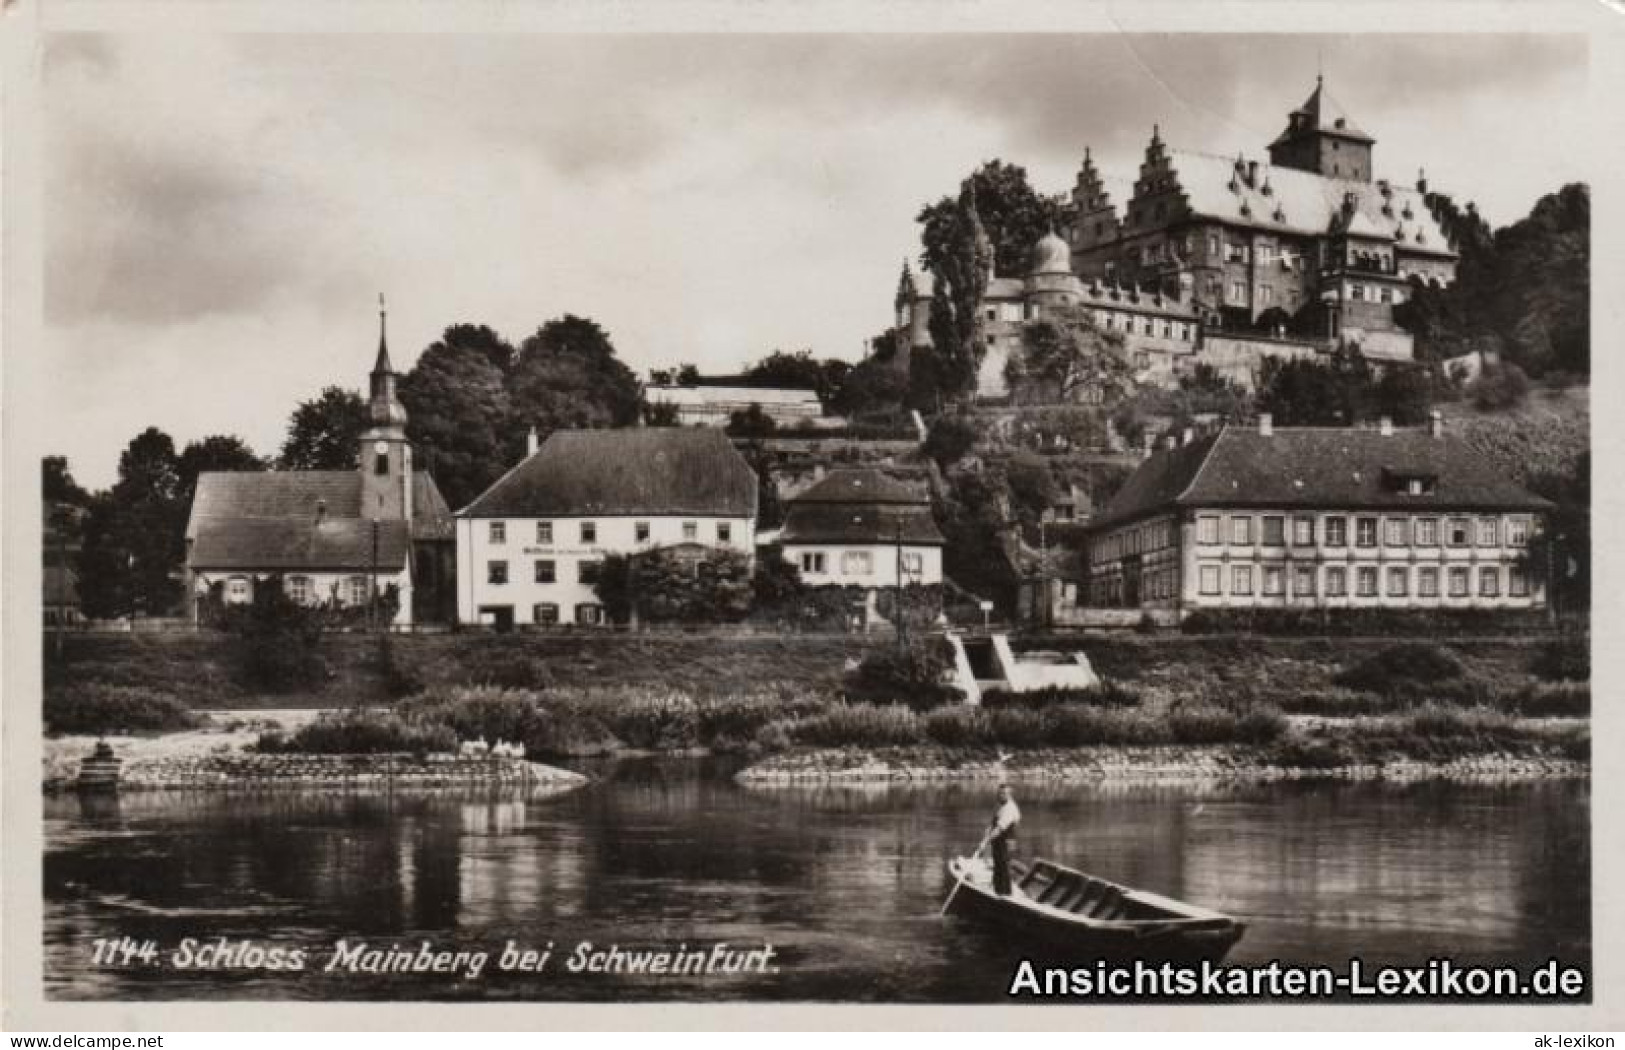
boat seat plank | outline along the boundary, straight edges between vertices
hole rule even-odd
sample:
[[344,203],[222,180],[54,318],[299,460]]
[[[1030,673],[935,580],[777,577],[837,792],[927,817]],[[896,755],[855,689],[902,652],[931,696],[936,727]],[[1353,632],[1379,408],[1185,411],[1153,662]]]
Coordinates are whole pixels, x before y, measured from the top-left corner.
[[1093,918],[1107,920],[1121,916],[1126,909],[1124,905],[1122,891],[1115,887],[1107,887],[1105,892],[1101,896],[1092,906],[1089,915]]
[[1048,886],[1038,899],[1041,903],[1055,905],[1060,899],[1068,894],[1077,880],[1075,876],[1063,875]]
[[1087,884],[1085,893],[1074,906],[1072,910],[1083,915],[1093,916],[1093,910],[1100,900],[1106,888],[1104,884],[1096,880],[1090,879]]

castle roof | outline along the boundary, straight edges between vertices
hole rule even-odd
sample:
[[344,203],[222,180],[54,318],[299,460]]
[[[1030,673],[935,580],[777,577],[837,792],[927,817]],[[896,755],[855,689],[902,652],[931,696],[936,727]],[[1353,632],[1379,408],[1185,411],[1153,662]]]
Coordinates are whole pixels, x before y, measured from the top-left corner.
[[1288,126],[1276,140],[1277,144],[1296,138],[1307,133],[1329,134],[1352,140],[1370,143],[1376,140],[1355,126],[1344,110],[1325,90],[1321,78],[1317,77],[1316,87],[1303,104],[1291,114]]
[[1034,275],[1063,274],[1071,274],[1071,249],[1067,241],[1052,230],[1044,235],[1037,243],[1034,249],[1030,273]]
[[584,516],[689,514],[724,517],[754,517],[757,511],[757,478],[753,470],[719,428],[664,428],[556,431],[530,456],[457,514],[461,517],[491,518],[496,517],[532,518]]
[[[1509,479],[1456,436],[1431,434],[1427,429],[1398,429],[1390,433],[1364,428],[1280,428],[1266,435],[1253,428],[1230,427],[1171,449],[1159,450],[1145,460],[1091,524],[1091,529],[1118,524],[1178,507],[1238,507],[1291,509],[1384,509],[1464,511],[1546,510],[1553,505]],[[1432,491],[1412,495],[1395,478],[1432,478]]]
[[[1289,168],[1260,165],[1257,177],[1251,184],[1237,166],[1237,159],[1186,150],[1169,150],[1170,164],[1194,214],[1232,224],[1309,236],[1322,236],[1341,221],[1344,202],[1352,194],[1362,227],[1396,242],[1396,246],[1413,253],[1452,255],[1448,241],[1420,191],[1379,180],[1375,182],[1334,178]],[[1406,233],[1402,244],[1397,239],[1402,227]]]

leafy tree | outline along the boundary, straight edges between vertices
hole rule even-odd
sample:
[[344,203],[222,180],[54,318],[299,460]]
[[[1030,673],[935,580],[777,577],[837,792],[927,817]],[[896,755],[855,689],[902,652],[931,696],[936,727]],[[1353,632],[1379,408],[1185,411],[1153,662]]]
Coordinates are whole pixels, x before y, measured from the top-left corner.
[[329,385],[314,399],[300,403],[292,415],[278,461],[279,468],[286,470],[345,470],[357,467],[359,439],[369,424],[368,405],[358,392]]
[[1531,550],[1528,565],[1533,574],[1546,581],[1551,589],[1549,599],[1554,609],[1565,612],[1590,608],[1591,546],[1591,486],[1590,451],[1578,455],[1567,470],[1543,472],[1528,479],[1531,490],[1555,503],[1556,507],[1547,517],[1545,530]]
[[1134,371],[1125,353],[1123,334],[1099,329],[1086,312],[1077,308],[1060,308],[1048,311],[1043,318],[1024,325],[1022,354],[1011,356],[1005,374],[1013,388],[1035,380],[1052,389],[1061,401],[1073,401],[1086,394],[1090,400],[1116,402],[1134,388]]
[[[1029,269],[1034,245],[1059,219],[1056,206],[1033,189],[1024,168],[995,159],[982,165],[966,180],[994,252],[990,261],[1000,274],[1025,275]],[[938,278],[948,275],[958,264],[951,258],[962,250],[958,243],[965,190],[963,184],[959,201],[945,197],[934,204],[923,207],[916,220],[921,226],[922,266]]]
[[79,568],[79,592],[87,615],[103,619],[140,612],[166,614],[180,599],[179,571],[184,557],[183,533],[186,508],[180,501],[179,461],[171,437],[156,428],[149,428],[133,439],[120,458],[118,480],[106,496],[93,499],[86,519]]
[[608,555],[603,561],[595,590],[608,615],[613,621],[717,623],[738,621],[748,615],[753,597],[750,558],[742,552],[718,549],[695,550],[664,547],[627,555]]
[[1271,413],[1276,423],[1285,426],[1350,426],[1370,417],[1374,403],[1375,383],[1371,367],[1357,348],[1345,346],[1333,352],[1327,359],[1266,357],[1262,363],[1257,401],[1259,411]]
[[204,472],[265,471],[268,467],[267,462],[253,451],[244,440],[234,435],[211,435],[188,444],[177,460],[177,501],[182,508],[189,512],[198,476]]
[[777,428],[777,423],[772,417],[765,413],[760,404],[752,403],[747,408],[733,412],[725,430],[730,436],[747,437],[765,437],[771,435]]
[[758,499],[757,528],[762,529],[775,529],[783,523],[783,511],[773,470],[774,458],[760,443],[752,441],[741,452],[757,477]]
[[871,412],[896,410],[902,405],[908,393],[909,381],[901,362],[892,357],[881,358],[877,353],[851,367],[829,407],[834,414],[845,416],[854,416]]
[[1483,410],[1495,410],[1512,408],[1522,403],[1528,395],[1529,380],[1524,370],[1514,363],[1507,361],[1487,362],[1479,374],[1467,386],[1465,391],[1475,406]]
[[944,231],[943,250],[933,264],[935,276],[929,321],[934,389],[930,393],[952,401],[973,394],[976,377],[984,348],[981,307],[993,265],[995,248],[981,221],[973,179],[965,182],[948,226]]
[[642,408],[642,421],[645,426],[654,427],[676,427],[682,425],[677,405],[667,402],[647,402]]
[[1426,422],[1437,395],[1437,384],[1434,373],[1431,369],[1391,367],[1376,382],[1372,400],[1380,414],[1389,417],[1398,425],[1415,426]]
[[568,314],[548,322],[520,345],[509,388],[514,417],[508,438],[508,461],[516,460],[522,450],[525,430],[533,425],[543,437],[560,428],[593,428],[631,426],[638,421],[643,396],[637,378],[618,357],[609,336],[595,321]]
[[1025,524],[1036,524],[1055,500],[1057,486],[1047,461],[1041,456],[1024,452],[1013,457],[1005,467],[1005,478],[1011,508],[1018,520]]
[[743,374],[754,385],[796,389],[810,389],[816,392],[822,404],[828,405],[837,400],[852,366],[847,362],[833,358],[821,361],[815,358],[809,349],[791,353],[779,349],[747,368]]
[[91,499],[90,493],[80,486],[72,476],[67,458],[63,456],[45,456],[42,461],[42,496],[47,503],[57,503],[80,507],[87,506]]
[[785,557],[780,544],[771,544],[758,549],[754,575],[752,579],[753,599],[756,608],[782,609],[800,599],[807,589],[798,567]]
[[468,505],[511,466],[512,410],[503,364],[513,361],[513,349],[486,326],[458,325],[447,328],[440,339],[426,349],[400,383],[400,398],[408,414],[407,433],[449,504],[454,508]]
[[691,363],[683,363],[676,369],[675,380],[677,385],[691,387],[699,384],[702,377],[697,366]]
[[945,469],[958,461],[973,448],[978,437],[978,431],[973,421],[965,416],[941,416],[932,423],[922,450]]

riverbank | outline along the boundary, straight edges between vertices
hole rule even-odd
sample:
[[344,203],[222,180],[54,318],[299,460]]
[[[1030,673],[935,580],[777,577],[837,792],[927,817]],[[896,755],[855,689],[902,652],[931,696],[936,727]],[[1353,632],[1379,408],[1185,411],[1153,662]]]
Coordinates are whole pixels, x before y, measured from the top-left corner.
[[1316,767],[1283,763],[1281,753],[1267,747],[1234,746],[1053,748],[1010,753],[986,748],[903,747],[873,750],[821,749],[773,756],[740,772],[735,779],[749,787],[781,787],[887,783],[1004,782],[1181,782],[1211,780],[1291,780],[1313,778],[1352,780],[1511,780],[1588,778],[1590,762],[1553,754],[1482,754],[1435,760],[1398,757]]
[[291,733],[315,720],[319,711],[250,711],[235,715],[217,713],[198,729],[152,736],[115,735],[104,737],[69,735],[45,738],[43,754],[43,788],[49,792],[75,789],[80,762],[103,739],[121,762],[120,791],[227,789],[326,789],[393,790],[481,786],[547,794],[569,790],[586,782],[587,778],[571,771],[513,756],[390,753],[335,755],[262,753],[254,749],[264,732]]

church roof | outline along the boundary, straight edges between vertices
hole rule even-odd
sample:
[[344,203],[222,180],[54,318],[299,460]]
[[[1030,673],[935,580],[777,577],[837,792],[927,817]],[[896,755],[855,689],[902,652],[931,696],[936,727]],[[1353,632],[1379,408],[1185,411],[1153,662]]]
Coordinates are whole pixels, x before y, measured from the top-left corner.
[[380,521],[377,562],[373,561],[371,520],[362,517],[362,478],[357,470],[337,471],[206,472],[199,475],[186,533],[189,544],[188,564],[195,569],[344,571],[375,567],[392,572],[402,568],[411,541],[446,540],[454,536],[449,508],[431,476],[423,470],[413,473],[413,519],[409,533],[406,521]]
[[1402,248],[1415,252],[1450,254],[1449,244],[1420,191],[1379,180],[1375,182],[1333,178],[1289,168],[1260,165],[1256,180],[1250,185],[1237,169],[1235,158],[1177,149],[1169,151],[1171,166],[1194,214],[1234,224],[1310,236],[1324,236],[1340,218],[1346,196],[1353,193],[1360,220],[1383,237],[1395,237],[1402,226],[1407,233]]
[[544,518],[553,516],[690,514],[725,517],[754,517],[757,511],[757,477],[721,429],[664,427],[608,430],[564,430],[553,433],[539,448],[457,515],[464,517]]
[[[1172,449],[1157,451],[1140,466],[1091,524],[1091,529],[1130,521],[1173,507],[1232,507],[1350,509],[1437,509],[1441,511],[1542,510],[1552,506],[1498,471],[1460,439],[1447,434],[1434,437],[1427,429],[1398,429],[1389,434],[1362,428],[1279,428],[1268,436],[1250,428],[1231,427]],[[1391,482],[1399,476],[1426,476],[1436,480],[1432,492],[1413,495]]]

